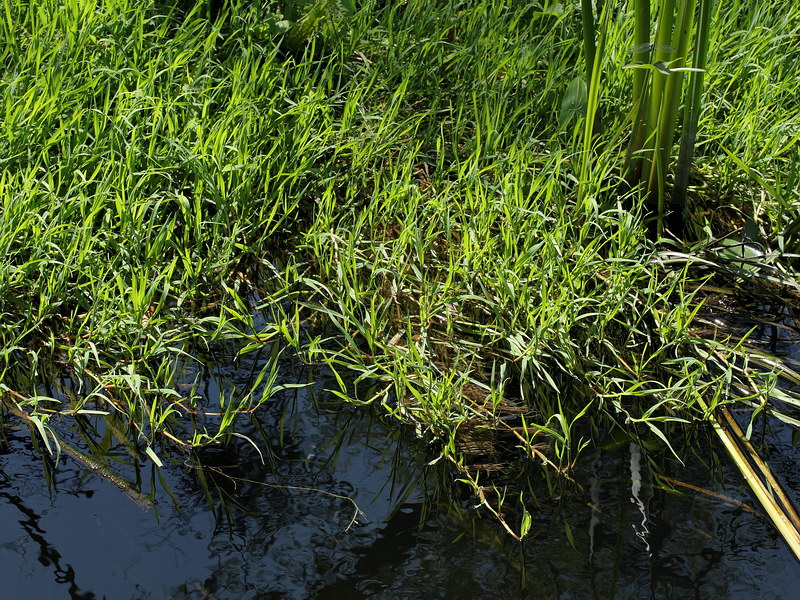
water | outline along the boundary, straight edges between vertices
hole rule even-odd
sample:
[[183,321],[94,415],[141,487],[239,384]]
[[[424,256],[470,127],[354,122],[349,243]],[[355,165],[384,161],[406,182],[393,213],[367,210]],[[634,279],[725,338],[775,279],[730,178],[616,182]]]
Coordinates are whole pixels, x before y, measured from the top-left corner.
[[[530,536],[521,545],[508,538],[454,483],[441,466],[425,467],[421,443],[390,433],[368,410],[343,407],[323,391],[336,385],[317,372],[313,386],[283,391],[252,422],[240,424],[252,439],[271,451],[263,463],[258,451],[245,440],[202,452],[202,471],[189,455],[171,456],[162,470],[146,460],[135,461],[99,420],[59,431],[64,439],[94,456],[107,456],[106,465],[153,502],[148,509],[67,455],[49,478],[26,430],[7,423],[0,446],[0,598],[24,599],[435,599],[790,598],[800,583],[800,566],[768,521],[734,502],[752,502],[739,476],[699,441],[696,455],[683,466],[667,458],[658,458],[666,476],[729,497],[729,501],[685,488],[683,493],[670,492],[651,474],[645,449],[628,442],[587,452],[575,476],[579,487],[550,500],[543,481],[532,486],[540,505],[530,504],[534,520]],[[800,459],[789,429],[777,425],[764,434],[776,470],[795,500],[800,498]],[[252,365],[221,363],[201,374],[201,393],[210,398],[249,375]],[[299,365],[284,363],[281,370],[307,380]]]

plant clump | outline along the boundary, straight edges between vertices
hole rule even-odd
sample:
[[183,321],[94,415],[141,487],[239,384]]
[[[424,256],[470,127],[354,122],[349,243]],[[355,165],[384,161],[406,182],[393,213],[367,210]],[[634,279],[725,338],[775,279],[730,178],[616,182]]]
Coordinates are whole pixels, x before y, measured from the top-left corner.
[[[719,3],[710,34],[705,99],[690,191],[705,210],[690,214],[696,235],[688,242],[650,237],[647,205],[623,185],[631,119],[632,27],[624,8],[609,9],[603,25],[603,83],[587,91],[596,111],[582,112],[579,101],[563,104],[564,94],[582,70],[579,7],[555,2],[299,2],[288,19],[284,4],[231,1],[211,15],[204,4],[17,0],[0,12],[3,106],[0,122],[0,391],[11,416],[25,421],[47,449],[58,452],[60,425],[83,414],[121,415],[129,428],[119,434],[157,463],[168,452],[223,442],[237,431],[237,423],[278,393],[279,356],[291,354],[331,370],[342,401],[383,406],[386,414],[417,429],[500,519],[502,490],[482,475],[516,459],[531,460],[568,477],[595,419],[670,452],[670,428],[705,418],[716,405],[737,401],[764,403],[774,389],[775,370],[717,332],[700,335],[696,318],[709,286],[775,293],[795,288],[790,252],[797,239],[797,53],[787,52],[800,33],[800,9],[756,2]],[[222,344],[235,345],[239,358],[265,353],[246,390],[212,399],[200,394],[186,365]],[[741,216],[739,238],[721,240],[716,215],[724,210]],[[585,127],[597,113],[601,128]],[[526,529],[506,524],[515,536]]]

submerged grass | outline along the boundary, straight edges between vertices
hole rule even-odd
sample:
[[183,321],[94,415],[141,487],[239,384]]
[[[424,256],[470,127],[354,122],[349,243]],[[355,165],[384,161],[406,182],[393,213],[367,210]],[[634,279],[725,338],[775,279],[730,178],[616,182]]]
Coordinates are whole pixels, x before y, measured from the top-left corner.
[[[794,3],[720,2],[713,23],[692,193],[695,226],[702,239],[695,248],[657,246],[647,238],[647,214],[631,195],[620,195],[629,122],[631,21],[623,8],[604,25],[603,84],[593,91],[602,128],[595,139],[583,140],[579,114],[558,126],[564,91],[582,70],[579,7],[549,2],[366,2],[280,21],[273,3],[233,1],[211,19],[207,5],[153,2],[17,1],[4,4],[0,133],[0,370],[4,403],[25,414],[35,436],[56,447],[58,421],[84,411],[121,412],[131,425],[127,435],[155,460],[170,447],[200,447],[236,433],[236,419],[255,410],[276,391],[277,355],[290,350],[335,372],[344,401],[383,403],[388,413],[430,435],[486,505],[501,518],[502,490],[482,475],[509,455],[526,456],[567,473],[587,439],[585,421],[602,414],[615,426],[667,449],[670,424],[705,418],[707,405],[741,398],[741,380],[758,383],[746,396],[757,403],[769,387],[733,359],[708,360],[712,352],[748,356],[739,346],[706,341],[691,328],[706,284],[711,276],[747,287],[763,270],[715,251],[715,237],[748,223],[756,225],[756,241],[790,254],[799,240],[797,174],[800,115],[796,104],[800,10]],[[206,398],[185,387],[184,360],[220,343],[236,343],[240,354],[267,352],[246,389],[232,397]],[[50,389],[55,375],[71,379],[69,394]]]

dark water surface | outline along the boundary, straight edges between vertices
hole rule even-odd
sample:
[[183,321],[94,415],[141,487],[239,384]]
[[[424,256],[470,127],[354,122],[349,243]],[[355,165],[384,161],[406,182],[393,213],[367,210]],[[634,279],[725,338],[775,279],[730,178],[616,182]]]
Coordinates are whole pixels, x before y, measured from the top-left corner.
[[[530,536],[521,545],[506,537],[494,522],[472,509],[469,497],[453,500],[451,478],[424,464],[420,443],[392,436],[367,410],[344,407],[324,392],[334,385],[318,375],[313,386],[282,391],[243,429],[269,453],[263,464],[257,450],[245,440],[203,452],[203,477],[187,456],[175,456],[160,470],[146,460],[136,463],[111,437],[98,420],[59,433],[86,452],[106,452],[110,468],[155,502],[145,509],[107,481],[66,455],[49,482],[26,429],[7,423],[0,446],[0,599],[431,599],[734,598],[796,598],[800,592],[800,565],[767,521],[735,504],[684,487],[685,493],[668,492],[651,474],[644,449],[627,442],[608,449],[587,450],[576,478],[582,490],[551,500],[542,484]],[[748,503],[753,502],[739,477],[701,444],[686,466],[660,459],[670,477]],[[800,498],[800,457],[788,428],[766,434],[776,470],[795,499]],[[200,393],[212,399],[251,373],[250,365],[238,363],[201,373]],[[284,364],[283,373],[300,367]],[[87,439],[100,440],[95,449]]]

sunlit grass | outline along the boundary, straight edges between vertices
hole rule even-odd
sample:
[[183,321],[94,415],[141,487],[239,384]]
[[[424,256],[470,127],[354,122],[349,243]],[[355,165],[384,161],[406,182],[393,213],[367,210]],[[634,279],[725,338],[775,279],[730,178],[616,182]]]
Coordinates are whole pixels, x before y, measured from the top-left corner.
[[[604,81],[594,92],[602,125],[596,141],[583,146],[579,114],[559,129],[558,116],[566,87],[583,71],[578,7],[553,3],[366,2],[352,14],[343,6],[282,39],[271,5],[234,1],[210,21],[204,4],[65,1],[7,2],[0,17],[4,37],[0,131],[0,344],[5,401],[29,417],[33,434],[52,441],[63,412],[101,410],[126,415],[133,440],[156,453],[220,441],[274,392],[278,353],[290,352],[334,370],[343,400],[382,403],[388,413],[436,439],[438,452],[470,478],[467,431],[501,430],[514,451],[567,473],[583,444],[587,418],[603,414],[629,431],[669,446],[667,425],[702,416],[696,396],[722,388],[737,397],[730,363],[706,361],[691,327],[705,273],[692,268],[704,247],[667,256],[647,239],[645,213],[632,195],[620,197],[633,82],[630,20],[622,13],[608,20],[603,60]],[[758,8],[752,3],[726,3],[714,22],[692,190],[697,230],[718,233],[736,226],[718,215],[744,214],[759,225],[766,241],[796,242],[798,113],[796,103],[798,8]],[[249,389],[218,399],[198,398],[178,368],[186,356],[221,343],[235,343],[241,354],[271,349]],[[74,380],[71,393],[50,389],[56,373]]]

